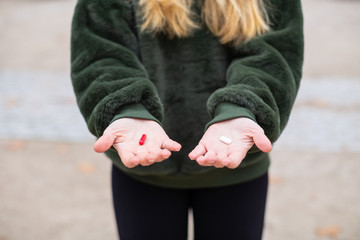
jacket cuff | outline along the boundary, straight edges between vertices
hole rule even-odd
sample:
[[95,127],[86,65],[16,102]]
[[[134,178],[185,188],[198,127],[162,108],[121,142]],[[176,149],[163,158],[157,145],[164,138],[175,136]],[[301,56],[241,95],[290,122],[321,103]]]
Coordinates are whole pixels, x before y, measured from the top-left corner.
[[135,118],[140,119],[151,120],[156,121],[160,126],[161,124],[161,122],[151,114],[147,111],[147,110],[143,105],[139,103],[134,103],[136,104],[125,105],[127,106],[122,107],[120,111],[114,117],[111,121],[110,124],[115,121],[121,118],[126,118],[124,117],[131,118]]
[[210,122],[206,124],[205,128],[205,132],[207,130],[209,126],[215,123],[240,117],[245,117],[250,119],[256,122],[256,118],[254,114],[249,110],[247,109],[231,103],[221,103],[216,107],[214,117]]

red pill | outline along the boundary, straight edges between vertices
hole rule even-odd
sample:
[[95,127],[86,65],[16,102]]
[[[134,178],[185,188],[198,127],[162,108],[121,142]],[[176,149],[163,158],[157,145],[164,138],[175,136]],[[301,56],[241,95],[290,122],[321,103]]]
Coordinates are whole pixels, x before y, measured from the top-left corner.
[[139,141],[139,145],[143,145],[146,139],[146,134],[145,135],[144,133]]

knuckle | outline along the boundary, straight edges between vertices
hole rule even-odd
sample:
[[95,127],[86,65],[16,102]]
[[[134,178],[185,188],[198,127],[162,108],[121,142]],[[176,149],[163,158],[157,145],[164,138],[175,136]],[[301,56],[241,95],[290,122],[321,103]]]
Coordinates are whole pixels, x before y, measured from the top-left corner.
[[224,168],[224,165],[217,164],[213,166],[216,168]]
[[229,164],[228,168],[233,169],[237,168],[240,164],[240,162],[234,162],[230,164]]
[[205,161],[203,160],[196,160],[199,165],[204,166],[205,165]]
[[144,161],[140,162],[140,165],[143,166],[147,166],[152,165],[150,163],[146,161]]
[[155,162],[156,161],[158,157],[157,154],[153,153],[152,153],[150,154],[149,154],[147,158],[148,162]]
[[138,164],[135,164],[131,162],[123,162],[126,167],[129,168],[133,168]]

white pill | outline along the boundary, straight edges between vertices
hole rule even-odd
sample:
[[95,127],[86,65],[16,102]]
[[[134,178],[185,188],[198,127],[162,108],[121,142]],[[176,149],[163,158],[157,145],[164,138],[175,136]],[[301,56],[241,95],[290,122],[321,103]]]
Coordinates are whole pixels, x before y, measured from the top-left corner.
[[219,139],[220,141],[226,144],[231,144],[232,142],[233,141],[229,138],[224,136],[221,136]]

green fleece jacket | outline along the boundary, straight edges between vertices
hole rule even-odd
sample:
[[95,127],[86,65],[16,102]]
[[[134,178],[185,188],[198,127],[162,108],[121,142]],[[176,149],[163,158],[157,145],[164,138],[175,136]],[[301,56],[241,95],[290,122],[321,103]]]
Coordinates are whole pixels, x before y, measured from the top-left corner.
[[[198,143],[209,124],[238,117],[247,117],[257,122],[264,130],[269,139],[274,142],[278,139],[288,120],[299,86],[302,73],[303,55],[303,20],[300,0],[273,0],[267,2],[272,31],[236,46],[222,45],[204,24],[190,37],[170,39],[162,34],[153,35],[140,31],[139,26],[142,17],[139,10],[138,0],[78,0],[73,19],[71,42],[71,77],[79,108],[85,119],[91,133],[99,137],[111,122],[122,117],[149,119],[159,122],[171,139],[177,141],[183,146],[180,152],[175,152],[168,160],[145,167],[139,166],[130,169],[124,166],[113,148],[106,152],[107,156],[121,169],[130,176],[141,181],[160,186],[175,188],[196,188],[224,186],[251,180],[265,173],[269,166],[269,156],[255,148],[251,150],[237,169],[204,167],[189,159],[187,155]],[[201,12],[194,3],[194,12]]]

